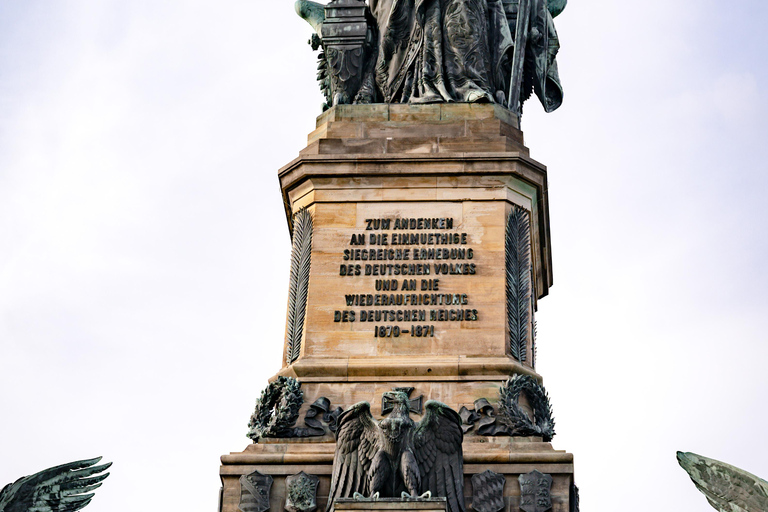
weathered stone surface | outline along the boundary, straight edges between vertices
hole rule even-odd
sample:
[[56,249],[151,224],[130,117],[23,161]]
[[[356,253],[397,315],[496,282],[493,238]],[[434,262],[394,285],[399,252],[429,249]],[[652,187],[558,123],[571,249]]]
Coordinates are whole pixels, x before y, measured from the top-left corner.
[[503,497],[503,490],[505,483],[505,479],[503,475],[489,470],[482,472],[471,477],[473,493],[472,509],[478,512],[498,512],[504,509],[505,505]]
[[285,509],[289,512],[312,512],[317,509],[317,491],[319,483],[319,477],[315,475],[310,475],[303,472],[290,476],[286,478],[286,496]]
[[[504,272],[504,225],[509,204],[505,195],[493,199],[464,188],[448,200],[437,201],[435,188],[408,187],[400,189],[364,188],[358,183],[349,183],[349,188],[316,188],[308,206],[316,220],[313,238],[312,271],[309,287],[309,305],[306,315],[306,334],[303,344],[303,358],[333,358],[343,353],[346,357],[407,357],[430,353],[438,356],[505,357],[509,353],[506,340]],[[452,220],[454,228],[440,231],[436,235],[462,237],[463,243],[444,246],[370,245],[368,237],[383,234],[370,232],[365,224],[368,219],[421,218],[428,215]],[[403,301],[396,310],[410,310],[402,319],[388,320],[389,298]],[[389,332],[377,337],[373,326],[395,324],[402,330],[409,330],[406,337]],[[439,310],[458,311],[471,317],[468,322],[433,316],[443,313]],[[432,325],[428,336],[413,336],[409,327],[416,324]],[[414,297],[431,301],[433,293],[439,303],[404,303]],[[363,247],[354,246],[349,242],[359,236],[366,238]],[[329,226],[323,224],[323,219],[339,219],[343,211],[344,227],[336,220]],[[429,259],[414,259],[416,248]],[[402,290],[406,279],[417,288]],[[322,187],[333,184],[322,178],[317,184]],[[404,253],[408,259],[369,259],[397,257]],[[476,203],[465,197],[470,195],[481,196]],[[400,274],[401,265],[407,265],[408,275]],[[426,232],[410,232],[416,236],[431,236]],[[359,302],[346,303],[357,299],[367,301],[362,308]],[[472,336],[473,344],[466,344],[467,335]],[[435,254],[450,258],[437,261]],[[339,316],[354,311],[355,317]],[[533,204],[534,198],[528,198],[527,205]],[[346,201],[358,203],[344,207]],[[382,313],[374,317],[366,313]]]
[[263,474],[256,470],[249,474],[241,476],[239,480],[240,486],[240,500],[238,506],[241,512],[265,512],[270,509],[270,493],[273,482],[273,477]]
[[526,512],[547,512],[552,509],[553,505],[551,494],[553,479],[552,475],[540,473],[537,469],[527,474],[520,475],[518,479],[519,480],[521,496],[520,503],[520,509]]
[[426,512],[442,512],[446,510],[446,502],[445,498],[436,498],[420,500],[406,501],[398,499],[388,499],[384,498],[374,501],[360,501],[352,499],[345,499],[337,500],[335,506],[336,510],[343,511],[353,511],[374,510],[390,512],[409,512],[413,511]]

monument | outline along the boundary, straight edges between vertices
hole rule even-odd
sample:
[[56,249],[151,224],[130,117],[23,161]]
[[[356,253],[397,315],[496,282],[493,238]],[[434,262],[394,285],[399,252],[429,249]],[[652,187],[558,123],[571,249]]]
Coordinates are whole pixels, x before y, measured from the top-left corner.
[[534,93],[548,112],[559,107],[563,97],[555,59],[559,45],[553,19],[565,8],[565,0],[334,0],[325,5],[299,0],[295,9],[315,30],[310,43],[319,53],[318,80],[326,102],[305,148],[278,173],[292,249],[283,363],[259,397],[247,428],[252,445],[222,457],[220,512],[375,510],[572,512],[579,509],[572,454],[552,448],[555,431],[549,399],[536,370],[536,308],[553,283],[546,167],[530,158],[520,127],[523,103]]

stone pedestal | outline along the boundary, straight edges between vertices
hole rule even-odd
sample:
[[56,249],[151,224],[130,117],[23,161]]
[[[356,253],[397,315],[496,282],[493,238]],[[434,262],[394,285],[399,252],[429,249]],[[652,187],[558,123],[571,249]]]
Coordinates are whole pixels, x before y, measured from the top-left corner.
[[[547,295],[552,279],[546,168],[530,158],[514,116],[499,106],[472,104],[439,104],[435,105],[339,105],[322,114],[299,157],[278,171],[289,229],[294,230],[295,214],[305,208],[312,216],[311,262],[303,320],[287,341],[282,369],[275,375],[298,378],[305,396],[299,417],[304,418],[314,401],[325,397],[334,409],[368,400],[374,417],[382,418],[382,394],[395,388],[411,388],[411,398],[435,399],[458,411],[482,399],[497,402],[500,388],[511,375],[524,374],[541,380],[535,369],[535,327],[533,319],[537,301]],[[282,512],[285,499],[285,477],[302,471],[319,476],[318,509],[326,507],[335,443],[329,425],[323,423],[324,435],[308,438],[262,439],[242,452],[222,456],[223,512],[236,512],[240,496],[239,477],[255,470],[274,477],[270,511]],[[518,475],[536,470],[553,475],[552,498],[554,512],[567,512],[573,475],[573,457],[536,438],[484,437],[468,426],[464,442],[465,497],[472,503],[471,476],[489,469],[506,476],[505,501],[510,512],[519,510]],[[519,342],[523,356],[512,357],[506,285],[506,226],[512,209],[522,209],[530,220],[530,299],[527,338]]]
[[391,499],[384,499],[376,501],[359,501],[344,499],[336,501],[335,509],[341,511],[350,511],[373,510],[384,512],[444,512],[446,509],[446,502],[445,498],[434,498],[428,500],[406,501]]

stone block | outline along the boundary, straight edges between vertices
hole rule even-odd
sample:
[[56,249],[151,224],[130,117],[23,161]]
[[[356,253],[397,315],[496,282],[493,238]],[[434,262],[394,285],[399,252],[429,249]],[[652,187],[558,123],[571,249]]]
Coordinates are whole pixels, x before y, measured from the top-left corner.
[[403,121],[410,122],[438,121],[441,120],[441,110],[439,104],[418,105],[412,104],[391,104],[389,107],[389,120],[399,122]]

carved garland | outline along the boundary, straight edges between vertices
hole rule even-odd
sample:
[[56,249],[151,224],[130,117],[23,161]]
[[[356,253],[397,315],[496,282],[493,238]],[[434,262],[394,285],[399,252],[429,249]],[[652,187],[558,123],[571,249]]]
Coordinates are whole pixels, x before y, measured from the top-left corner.
[[531,304],[531,262],[530,219],[527,211],[515,205],[508,216],[506,228],[506,283],[507,321],[510,338],[509,343],[511,355],[520,362],[526,361],[529,323],[529,308]]
[[260,397],[256,402],[255,410],[251,417],[248,425],[249,429],[247,436],[255,442],[260,438],[269,437],[289,437],[292,431],[292,427],[298,419],[300,408],[303,402],[303,393],[300,382],[294,378],[282,376],[270,383],[262,392]]
[[[500,399],[499,403],[500,419],[509,429],[511,436],[541,436],[547,442],[551,441],[555,434],[555,423],[551,413],[549,398],[544,388],[533,377],[526,375],[518,375],[509,379],[504,387],[500,388]],[[533,410],[534,420],[532,421],[519,404],[519,399],[521,392],[525,394]]]
[[301,386],[301,382],[294,378],[280,376],[263,390],[252,414],[248,425],[249,429],[247,436],[255,442],[260,438],[272,437],[276,438],[315,437],[327,435],[324,422],[331,434],[337,430],[337,420],[344,410],[340,407],[331,408],[331,401],[325,397],[318,398],[306,411],[304,417],[304,427],[298,427],[294,426],[299,417],[299,412],[304,401]]
[[306,208],[302,208],[295,215],[293,221],[291,268],[290,275],[288,313],[286,337],[286,363],[290,365],[297,360],[300,355],[307,301],[311,260],[313,221],[312,216]]

